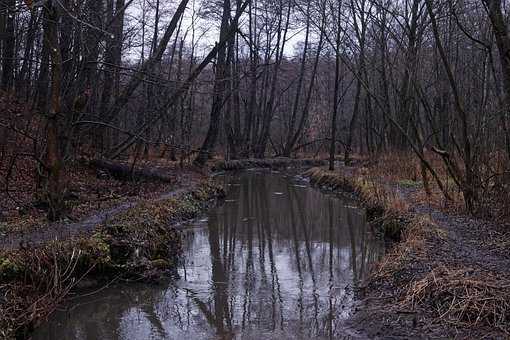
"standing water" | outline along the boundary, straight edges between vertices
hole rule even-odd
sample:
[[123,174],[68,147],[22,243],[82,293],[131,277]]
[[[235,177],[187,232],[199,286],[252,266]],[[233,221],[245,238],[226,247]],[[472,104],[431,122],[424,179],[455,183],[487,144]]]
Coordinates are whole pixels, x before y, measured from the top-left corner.
[[36,332],[34,339],[266,339],[338,338],[348,334],[343,324],[351,312],[353,304],[353,288],[367,273],[367,269],[381,254],[381,246],[370,232],[366,222],[365,212],[349,201],[323,194],[298,178],[274,173],[250,171],[222,177],[227,190],[227,197],[223,205],[209,212],[208,218],[194,224],[184,231],[184,255],[179,273],[181,279],[165,285],[120,285],[108,288],[92,296],[72,299],[65,310],[57,312],[48,323]]

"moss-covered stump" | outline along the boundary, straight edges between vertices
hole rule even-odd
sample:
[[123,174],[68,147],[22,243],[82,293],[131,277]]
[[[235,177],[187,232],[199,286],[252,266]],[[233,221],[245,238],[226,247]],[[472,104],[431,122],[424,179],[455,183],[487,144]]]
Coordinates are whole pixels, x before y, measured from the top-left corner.
[[254,168],[285,169],[286,168],[314,167],[326,165],[326,161],[318,159],[296,159],[281,157],[276,158],[264,159],[249,159],[222,161],[215,163],[212,167],[212,171],[225,171],[240,170]]
[[173,225],[179,222],[195,218],[207,208],[214,199],[225,195],[222,188],[210,182],[204,182],[191,191],[161,200],[143,201],[131,209],[100,225],[92,236],[63,241],[55,241],[33,248],[22,248],[17,250],[0,252],[0,339],[19,338],[26,338],[37,324],[55,309],[80,280],[87,279],[102,281],[120,278],[152,281],[175,274],[176,263],[181,251],[181,237],[179,232]]

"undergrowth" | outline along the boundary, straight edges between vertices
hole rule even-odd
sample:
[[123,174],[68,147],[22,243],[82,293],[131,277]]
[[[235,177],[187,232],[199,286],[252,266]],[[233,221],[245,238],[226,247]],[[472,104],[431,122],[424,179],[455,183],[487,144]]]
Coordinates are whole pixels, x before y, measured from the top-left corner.
[[17,250],[0,252],[0,338],[25,338],[39,322],[53,312],[80,280],[86,277],[101,281],[121,278],[131,280],[156,280],[161,277],[175,274],[176,262],[181,250],[180,233],[170,225],[177,222],[197,217],[213,198],[223,195],[223,189],[214,184],[207,182],[202,184],[192,191],[168,199],[143,201],[133,208],[98,227],[95,233],[89,237],[63,241],[54,241],[35,248],[21,248]]

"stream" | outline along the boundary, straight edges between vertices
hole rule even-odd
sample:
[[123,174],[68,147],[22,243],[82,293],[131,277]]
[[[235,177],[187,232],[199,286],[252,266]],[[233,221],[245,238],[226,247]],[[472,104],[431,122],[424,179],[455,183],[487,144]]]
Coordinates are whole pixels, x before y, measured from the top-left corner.
[[203,219],[186,224],[183,231],[184,254],[178,272],[181,279],[158,285],[134,284],[117,284],[90,296],[74,297],[37,330],[32,339],[279,339],[340,338],[351,335],[345,324],[354,306],[354,289],[383,251],[383,245],[371,232],[366,222],[365,211],[357,206],[355,201],[326,194],[312,187],[300,177],[269,171],[245,171],[240,173],[217,176],[224,184],[228,194],[223,205],[211,210]]

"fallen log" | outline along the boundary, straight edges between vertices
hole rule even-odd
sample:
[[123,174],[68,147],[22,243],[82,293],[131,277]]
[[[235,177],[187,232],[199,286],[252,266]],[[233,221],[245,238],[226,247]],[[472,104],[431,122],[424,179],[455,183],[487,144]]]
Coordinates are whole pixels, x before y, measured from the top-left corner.
[[224,171],[239,170],[251,168],[260,168],[279,169],[291,167],[297,168],[302,167],[314,167],[326,165],[326,161],[318,159],[295,159],[280,157],[275,158],[259,159],[250,158],[238,160],[220,161],[212,166],[212,171]]
[[105,160],[96,160],[89,161],[90,166],[99,169],[106,171],[113,177],[116,179],[130,181],[142,179],[160,181],[168,183],[172,183],[176,182],[176,177],[165,173],[163,173],[161,169],[144,168],[134,167],[132,165],[113,162]]

